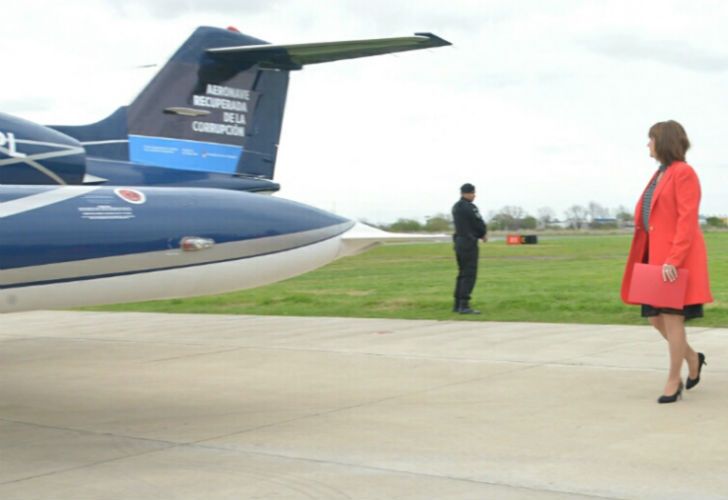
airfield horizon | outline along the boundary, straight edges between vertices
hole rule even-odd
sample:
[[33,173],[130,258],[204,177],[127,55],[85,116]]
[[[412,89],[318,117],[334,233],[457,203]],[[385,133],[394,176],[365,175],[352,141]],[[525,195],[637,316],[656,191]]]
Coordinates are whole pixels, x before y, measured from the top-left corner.
[[[204,297],[165,300],[98,307],[94,310],[182,313],[245,314],[287,316],[311,316],[489,321],[641,325],[645,323],[637,307],[623,304],[619,295],[622,275],[630,242],[629,234],[549,235],[540,239],[537,245],[507,245],[499,240],[480,245],[480,269],[472,300],[473,306],[483,311],[480,316],[461,316],[451,312],[453,287],[456,269],[450,243],[385,245],[358,256],[341,259],[311,273],[261,288]],[[692,326],[728,326],[728,283],[723,278],[728,272],[728,232],[706,232],[713,303],[706,305],[704,318],[691,321]]]

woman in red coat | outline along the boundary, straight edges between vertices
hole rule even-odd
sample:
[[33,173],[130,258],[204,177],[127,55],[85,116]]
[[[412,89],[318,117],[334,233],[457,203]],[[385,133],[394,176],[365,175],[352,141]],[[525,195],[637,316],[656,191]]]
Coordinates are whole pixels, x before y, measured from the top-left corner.
[[690,271],[683,309],[658,308],[642,303],[642,313],[669,343],[670,369],[662,396],[658,399],[659,403],[675,403],[682,393],[681,371],[683,360],[688,364],[689,371],[685,388],[690,389],[699,382],[702,366],[706,364],[704,354],[695,352],[686,341],[685,320],[703,316],[703,304],[712,302],[708,277],[706,248],[698,220],[700,197],[700,185],[696,174],[692,167],[685,162],[685,154],[690,144],[684,129],[679,123],[671,120],[657,123],[650,128],[648,146],[651,156],[660,163],[659,169],[653,176],[637,203],[635,213],[635,231],[623,279],[621,294],[624,302],[628,304],[627,295],[631,282],[634,263],[645,263],[661,265],[663,280],[674,281],[680,268]]

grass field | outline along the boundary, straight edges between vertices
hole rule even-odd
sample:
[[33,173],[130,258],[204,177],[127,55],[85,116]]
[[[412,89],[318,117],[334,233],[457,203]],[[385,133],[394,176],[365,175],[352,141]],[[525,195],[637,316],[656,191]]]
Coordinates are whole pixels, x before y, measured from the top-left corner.
[[[110,310],[202,313],[438,319],[617,324],[644,324],[637,307],[622,304],[619,293],[622,274],[630,242],[631,235],[596,235],[592,236],[542,236],[538,245],[507,246],[502,240],[481,245],[479,276],[471,304],[482,311],[481,316],[463,316],[451,313],[452,293],[456,269],[451,244],[430,244],[387,245],[358,256],[340,260],[312,273],[262,288],[214,296],[120,305],[94,309]],[[728,326],[728,233],[706,233],[712,289],[716,301],[705,308],[705,318],[692,321],[693,326]]]

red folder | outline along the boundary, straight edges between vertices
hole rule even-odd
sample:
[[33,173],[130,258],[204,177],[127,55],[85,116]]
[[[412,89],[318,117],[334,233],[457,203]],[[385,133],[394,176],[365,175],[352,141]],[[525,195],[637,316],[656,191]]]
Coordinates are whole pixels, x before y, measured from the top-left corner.
[[678,278],[672,282],[662,280],[662,265],[655,265],[636,263],[634,267],[628,295],[628,302],[632,303],[645,304],[655,307],[678,309],[683,309],[685,305],[684,301],[689,274],[687,269],[678,269]]

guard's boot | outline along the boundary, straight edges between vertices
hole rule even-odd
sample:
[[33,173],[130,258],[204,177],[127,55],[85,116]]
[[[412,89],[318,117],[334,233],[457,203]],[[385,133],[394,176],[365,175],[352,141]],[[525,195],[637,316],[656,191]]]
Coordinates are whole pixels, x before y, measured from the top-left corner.
[[460,302],[460,307],[458,311],[461,314],[480,314],[480,311],[472,309],[469,305],[469,301],[465,300],[464,300]]
[[460,300],[456,298],[454,301],[452,312],[456,313],[460,312]]

